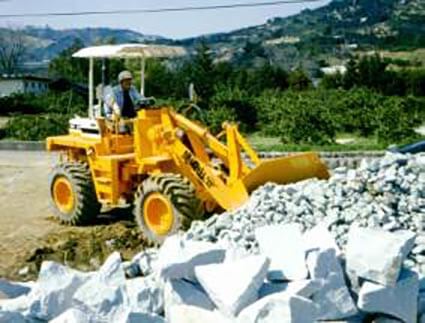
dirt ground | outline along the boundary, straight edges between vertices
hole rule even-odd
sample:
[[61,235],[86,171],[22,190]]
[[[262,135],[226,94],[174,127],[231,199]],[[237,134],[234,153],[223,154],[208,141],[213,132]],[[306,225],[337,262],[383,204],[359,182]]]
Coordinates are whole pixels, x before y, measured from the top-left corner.
[[34,279],[42,261],[47,259],[58,261],[83,270],[89,270],[98,267],[107,255],[114,250],[120,250],[125,257],[129,258],[135,253],[141,250],[143,241],[128,209],[115,210],[99,214],[95,225],[88,227],[70,227],[64,226],[57,222],[49,208],[48,187],[48,175],[52,165],[57,161],[57,156],[41,152],[13,151],[0,151],[0,278],[25,280]]

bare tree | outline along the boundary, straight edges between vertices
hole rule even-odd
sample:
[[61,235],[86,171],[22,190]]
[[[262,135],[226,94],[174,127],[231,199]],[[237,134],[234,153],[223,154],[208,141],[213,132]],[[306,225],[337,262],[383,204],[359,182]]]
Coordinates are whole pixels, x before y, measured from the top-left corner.
[[12,74],[18,71],[27,50],[23,33],[18,30],[3,29],[3,31],[0,31],[0,71],[7,74]]

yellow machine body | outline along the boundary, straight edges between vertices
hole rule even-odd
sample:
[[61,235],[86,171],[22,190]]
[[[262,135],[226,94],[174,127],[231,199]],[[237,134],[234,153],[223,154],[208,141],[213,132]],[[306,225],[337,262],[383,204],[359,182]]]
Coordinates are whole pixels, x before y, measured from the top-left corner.
[[[60,151],[68,161],[81,161],[89,165],[98,201],[109,206],[117,206],[124,201],[131,201],[137,187],[143,180],[154,174],[167,173],[179,174],[190,180],[195,187],[197,196],[203,203],[206,210],[211,211],[219,207],[225,210],[235,209],[247,201],[251,192],[267,182],[290,183],[313,177],[325,179],[329,176],[326,166],[321,162],[316,153],[304,153],[282,158],[262,160],[238,131],[237,126],[233,124],[224,124],[222,133],[216,137],[211,134],[208,129],[178,113],[169,107],[139,110],[136,118],[127,121],[132,129],[131,133],[119,134],[117,122],[108,127],[106,119],[98,118],[97,122],[100,130],[98,135],[87,134],[72,130],[66,135],[47,138],[47,150],[52,151]],[[153,201],[151,205],[159,205],[157,201]],[[160,225],[167,227],[168,223]]]

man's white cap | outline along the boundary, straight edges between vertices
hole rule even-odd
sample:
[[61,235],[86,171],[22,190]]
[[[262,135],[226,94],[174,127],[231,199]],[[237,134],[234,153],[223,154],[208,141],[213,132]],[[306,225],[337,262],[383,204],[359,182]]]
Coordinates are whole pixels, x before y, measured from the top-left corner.
[[133,78],[131,72],[125,70],[125,71],[120,72],[118,78],[118,79],[120,83],[124,80],[131,79]]

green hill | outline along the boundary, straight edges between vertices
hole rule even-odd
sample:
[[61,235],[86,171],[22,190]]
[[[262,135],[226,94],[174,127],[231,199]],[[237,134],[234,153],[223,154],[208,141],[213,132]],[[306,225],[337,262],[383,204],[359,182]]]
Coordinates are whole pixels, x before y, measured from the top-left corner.
[[[214,34],[174,41],[163,37],[146,35],[129,30],[102,28],[92,28],[57,30],[46,27],[27,27],[22,30],[29,48],[26,59],[27,62],[47,62],[79,39],[87,46],[113,39],[116,43],[137,42],[151,42],[181,45],[193,49],[202,39],[209,44],[217,61],[228,61],[241,66],[258,66],[268,62],[289,70],[299,66],[307,70],[314,76],[320,67],[345,62],[352,54],[375,50],[390,52],[402,52],[425,48],[425,0],[334,0],[327,5],[313,10],[305,10],[296,15],[283,18],[274,18],[261,25],[241,29],[226,33]],[[11,31],[0,28],[0,36]]]
[[[239,64],[250,66],[269,61],[289,69],[301,65],[311,71],[321,65],[334,63],[347,58],[354,51],[377,50],[409,50],[425,47],[425,0],[334,0],[330,4],[314,10],[305,10],[296,15],[284,18],[274,18],[261,25],[242,29],[227,33],[210,35],[203,38],[213,49],[218,59],[223,60],[229,60]],[[192,38],[179,42],[184,45],[190,46],[198,42],[200,38]]]

